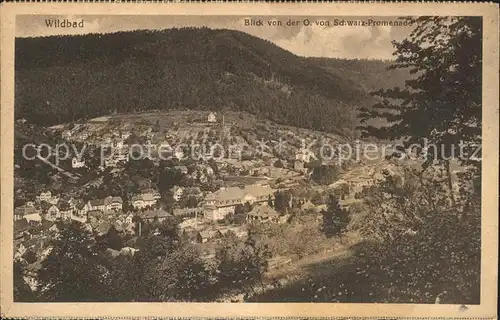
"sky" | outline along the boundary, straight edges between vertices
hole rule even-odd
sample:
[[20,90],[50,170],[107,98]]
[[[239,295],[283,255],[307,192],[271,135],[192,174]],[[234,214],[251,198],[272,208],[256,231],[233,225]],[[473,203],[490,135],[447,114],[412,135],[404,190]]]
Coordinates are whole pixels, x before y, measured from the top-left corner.
[[[129,15],[109,15],[47,16],[34,15],[30,16],[17,16],[16,25],[16,37],[34,37],[67,34],[107,33],[142,29],[159,30],[175,27],[208,27],[214,29],[230,29],[242,31],[261,38],[269,40],[277,45],[298,55],[308,57],[323,57],[357,59],[392,59],[393,47],[390,41],[404,39],[411,31],[412,27],[376,26],[334,26],[335,19],[348,21],[359,20],[367,21],[371,19],[380,21],[387,20],[395,21],[398,17],[339,17],[331,16],[319,17],[281,16],[277,17],[269,16],[203,16]],[[47,27],[45,19],[67,19],[71,21],[84,21],[84,28],[61,28]],[[245,25],[245,20],[250,20],[256,21],[260,19],[264,22],[264,26],[253,26]],[[282,26],[268,26],[267,21],[279,20],[283,22]],[[285,24],[288,20],[299,21],[299,26],[289,26]],[[329,26],[316,25],[315,21],[327,21],[331,22]],[[308,27],[303,24],[304,19],[308,19],[311,23]]]

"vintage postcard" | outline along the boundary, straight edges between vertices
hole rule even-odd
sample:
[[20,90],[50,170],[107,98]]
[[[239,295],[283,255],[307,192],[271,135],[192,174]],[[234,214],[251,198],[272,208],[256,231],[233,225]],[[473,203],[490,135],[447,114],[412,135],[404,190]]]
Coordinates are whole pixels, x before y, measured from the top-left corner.
[[445,318],[496,319],[497,299],[499,114],[498,5],[471,3],[155,3],[60,3],[4,4],[1,8],[1,253],[1,317],[83,317],[90,318],[123,317],[290,319],[319,318]]

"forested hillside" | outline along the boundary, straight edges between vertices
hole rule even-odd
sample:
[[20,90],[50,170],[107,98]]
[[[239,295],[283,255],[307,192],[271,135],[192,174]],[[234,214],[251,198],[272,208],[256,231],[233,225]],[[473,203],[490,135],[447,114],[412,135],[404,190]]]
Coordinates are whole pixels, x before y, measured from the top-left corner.
[[384,61],[380,60],[352,59],[353,60],[333,58],[315,58],[307,58],[308,61],[313,63],[336,75],[345,77],[349,79],[362,89],[369,92],[375,91],[382,88],[386,89],[405,86],[405,81],[409,79],[410,75],[409,69],[403,68],[387,70],[393,63],[389,60]]
[[226,109],[246,111],[281,123],[320,130],[348,133],[354,126],[356,107],[372,105],[374,99],[366,93],[365,87],[350,78],[354,71],[343,72],[352,67],[348,64],[339,71],[313,60],[299,57],[267,41],[238,31],[201,28],[184,28],[159,31],[140,31],[78,36],[64,36],[16,39],[16,89],[15,102],[16,118],[23,117],[38,124],[47,125],[90,118],[115,112],[128,112],[146,110],[191,109],[206,109],[217,110]]

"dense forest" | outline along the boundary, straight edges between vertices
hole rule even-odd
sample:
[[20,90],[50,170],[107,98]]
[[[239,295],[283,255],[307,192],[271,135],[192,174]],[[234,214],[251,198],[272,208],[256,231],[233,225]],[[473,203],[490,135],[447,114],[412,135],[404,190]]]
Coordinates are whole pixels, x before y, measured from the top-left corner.
[[[366,78],[376,76],[374,83],[380,83],[379,78],[389,79],[385,66],[389,63],[378,61],[359,61],[355,64],[347,60],[328,59],[324,60],[301,58],[267,41],[238,31],[201,28],[183,28],[158,31],[139,31],[77,36],[60,36],[16,39],[16,91],[15,102],[16,118],[24,118],[37,124],[48,125],[85,119],[116,112],[179,109],[241,110],[285,124],[327,131],[346,132],[352,128],[356,110],[359,106],[370,106],[374,101],[367,91]],[[374,71],[371,75],[353,77],[364,69]],[[368,66],[360,69],[359,64]]]

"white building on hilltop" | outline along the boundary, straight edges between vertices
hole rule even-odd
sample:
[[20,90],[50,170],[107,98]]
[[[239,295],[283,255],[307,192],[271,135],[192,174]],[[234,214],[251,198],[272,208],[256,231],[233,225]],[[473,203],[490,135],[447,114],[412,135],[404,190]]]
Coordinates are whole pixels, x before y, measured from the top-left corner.
[[212,111],[208,116],[207,121],[210,123],[216,123],[217,121],[216,116]]

